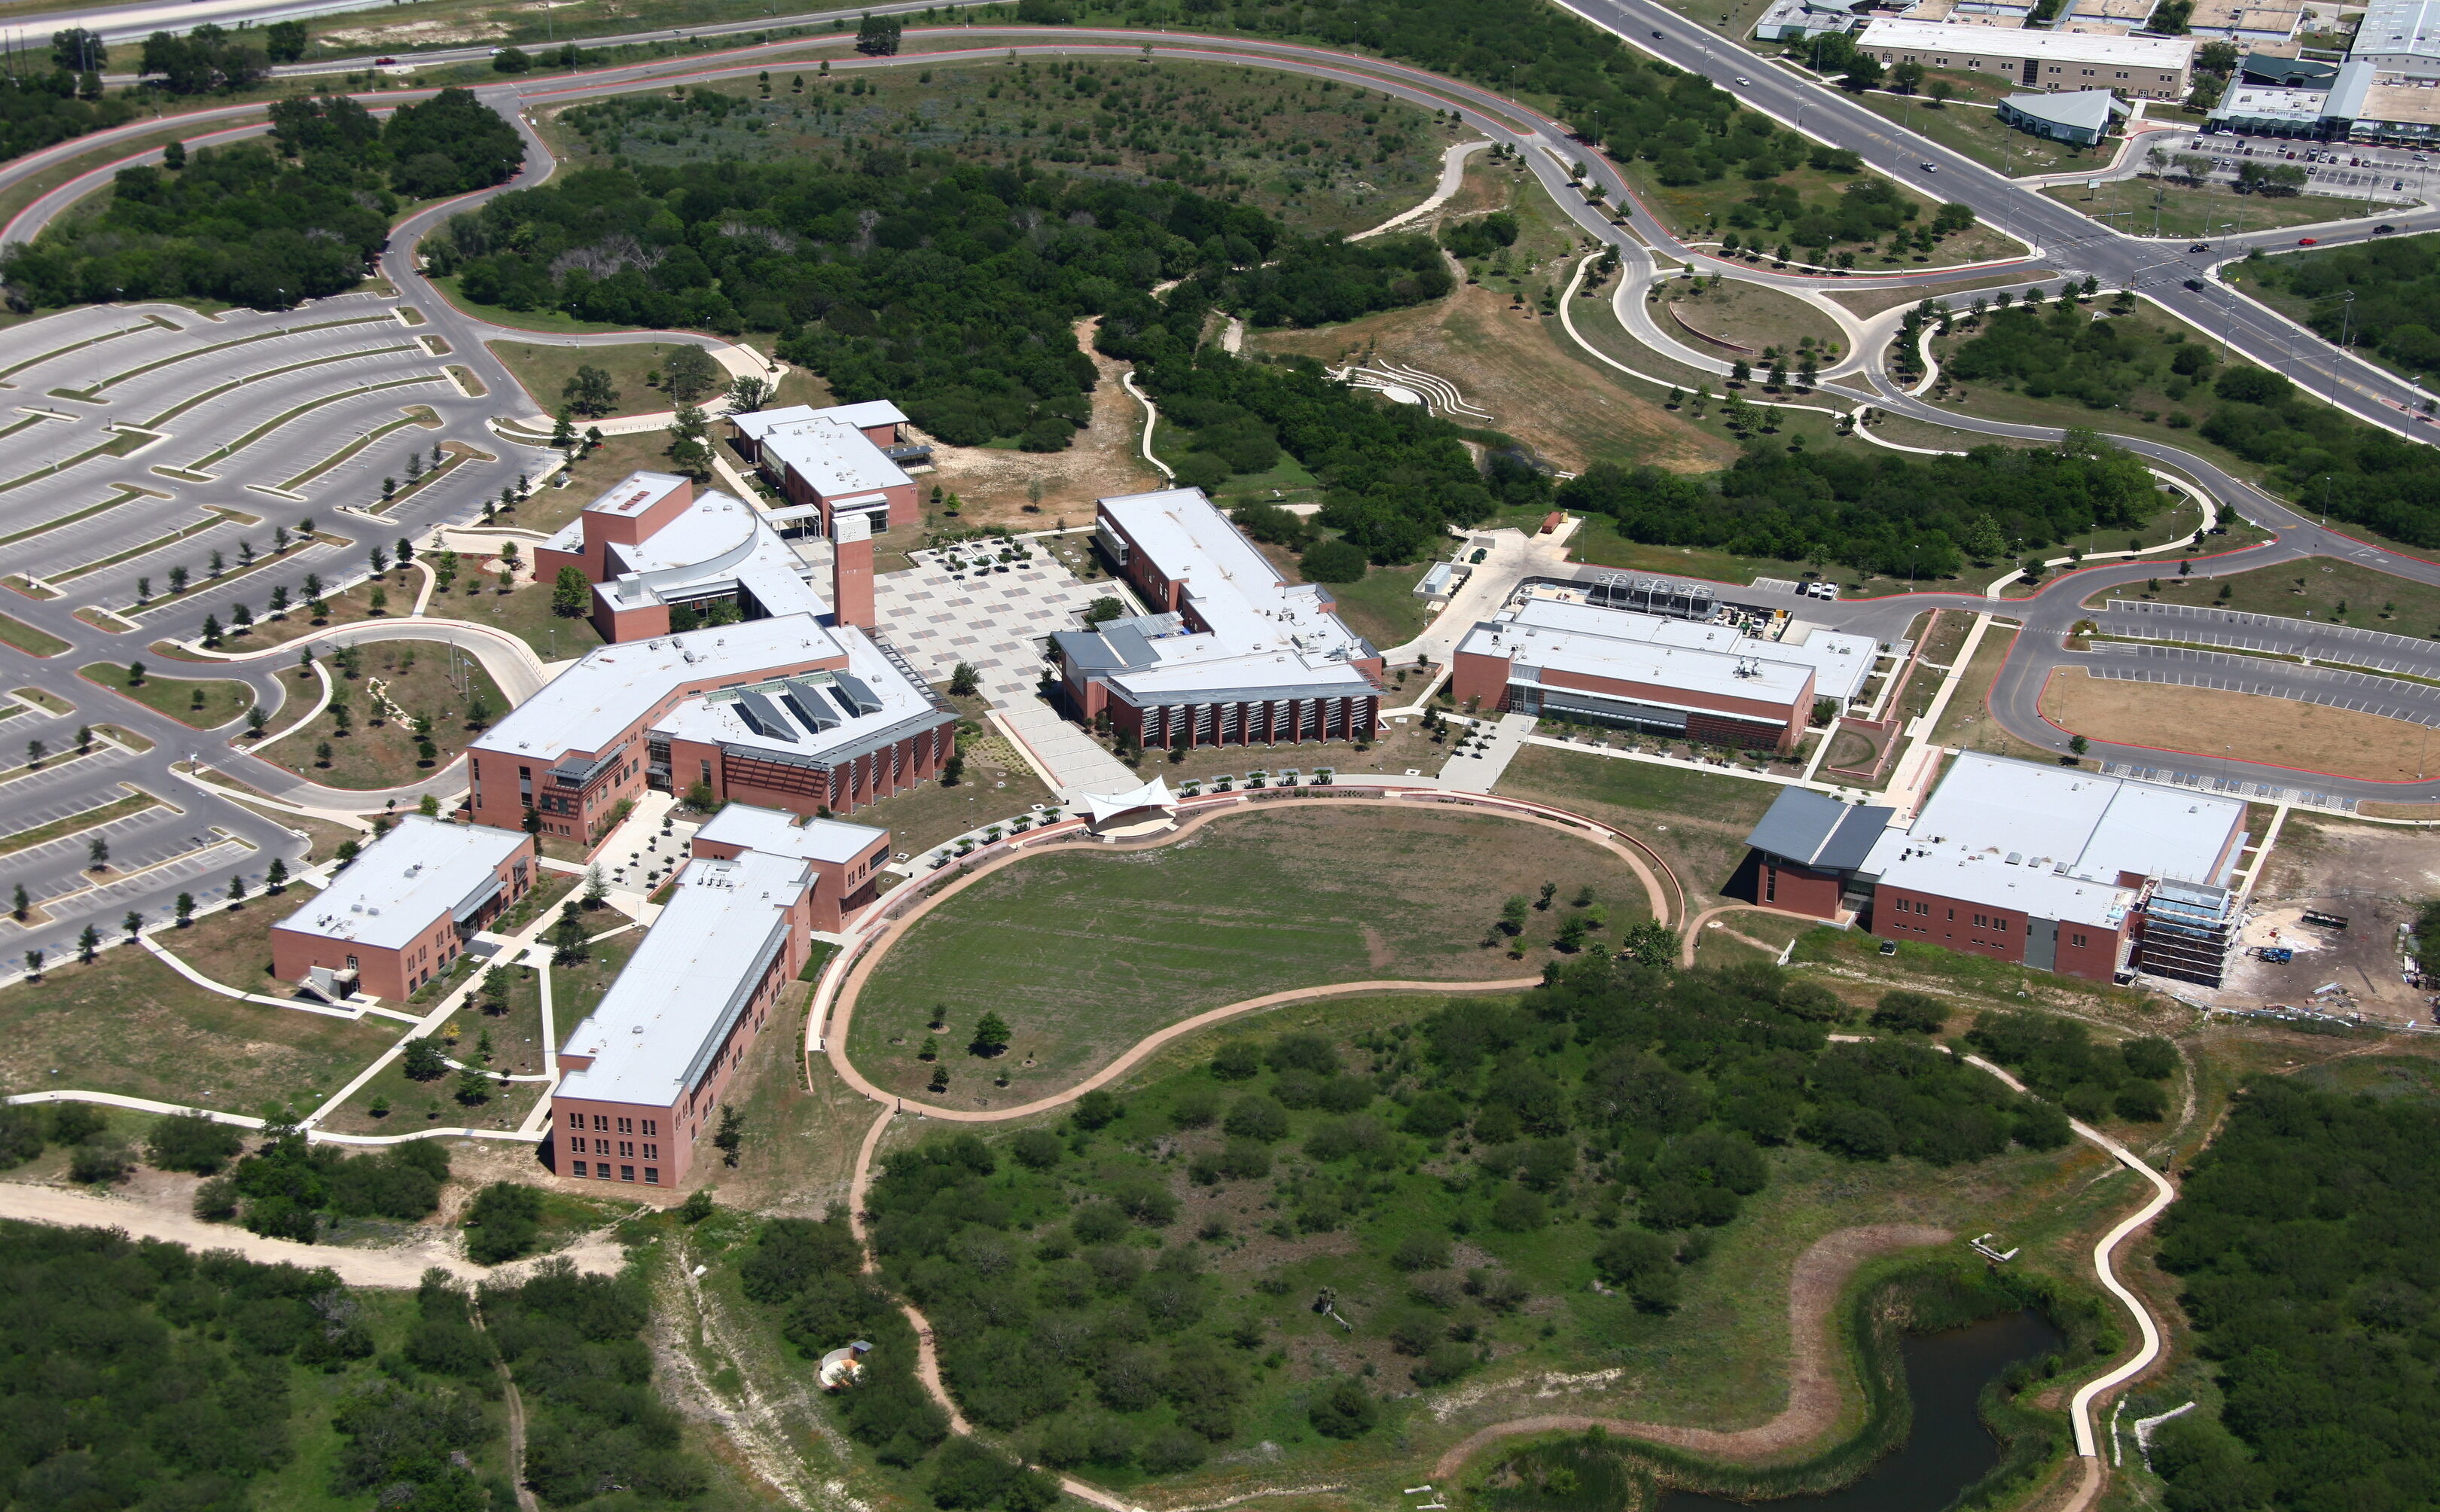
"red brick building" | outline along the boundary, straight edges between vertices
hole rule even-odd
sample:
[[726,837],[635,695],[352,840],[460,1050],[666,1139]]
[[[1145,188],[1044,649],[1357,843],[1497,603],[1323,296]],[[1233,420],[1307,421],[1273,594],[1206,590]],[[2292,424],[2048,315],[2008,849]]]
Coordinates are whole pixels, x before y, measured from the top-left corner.
[[342,990],[351,981],[356,990],[375,998],[402,1001],[458,960],[468,939],[531,888],[538,850],[529,836],[409,815],[336,873],[321,892],[272,929],[273,971],[281,980]]
[[877,401],[818,409],[800,405],[731,417],[735,449],[788,503],[777,517],[806,520],[830,536],[842,514],[864,514],[874,535],[893,527],[921,524],[919,487],[899,463],[929,456],[928,447],[904,441],[905,416],[888,401]]

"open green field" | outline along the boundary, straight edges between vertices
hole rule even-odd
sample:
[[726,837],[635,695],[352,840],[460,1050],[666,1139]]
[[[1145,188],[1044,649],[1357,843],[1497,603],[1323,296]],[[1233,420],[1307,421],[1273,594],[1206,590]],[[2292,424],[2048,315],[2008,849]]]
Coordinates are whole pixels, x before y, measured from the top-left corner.
[[[1535,913],[1525,928],[1526,962],[1480,945],[1506,897],[1555,881],[1569,893],[1589,885],[1620,926],[1646,913],[1643,891],[1629,870],[1605,852],[1540,827],[1484,815],[1313,801],[1216,820],[1175,844],[1122,854],[1056,853],[1023,859],[978,882],[916,924],[875,969],[855,1011],[849,1042],[859,1068],[887,1089],[921,1095],[933,1069],[915,1057],[936,1005],[950,1026],[940,1035],[956,1101],[1022,1102],[1074,1083],[1152,1031],[1200,1010],[1282,989],[1363,980],[1489,981],[1531,975],[1543,958],[1557,913]],[[1006,1054],[985,1062],[963,1049],[984,1009],[1000,1013],[1015,1035]]]
[[1854,99],[1900,127],[1967,156],[2013,178],[2102,168],[2123,143],[2113,136],[2093,150],[2041,138],[2000,122],[1990,103],[2011,91],[2003,82],[1973,74],[1934,70],[1931,76],[1949,81],[1959,93],[1945,104],[1935,105],[1927,98],[1875,91],[1851,95]]
[[1673,768],[1545,747],[1526,747],[1512,762],[1495,789],[1500,794],[1548,802],[1598,819],[1629,833],[1660,854],[1686,888],[1690,908],[1697,911],[1717,900],[1747,854],[1745,838],[1779,793],[1779,784]]
[[[1651,161],[1638,158],[1614,165],[1640,201],[1674,230],[1695,240],[1708,240],[1728,225],[1731,210],[1744,204],[1759,186],[1740,175],[1680,186],[1662,186]],[[1854,257],[1852,266],[1859,270],[1970,264],[2020,254],[2024,246],[1997,228],[1980,224],[1941,239],[1935,252],[1891,259],[1884,247],[1852,242],[1835,244],[1832,251]],[[1858,181],[1858,172],[1838,172],[1807,167],[1797,168],[1764,182],[1791,188],[1809,205],[1835,198],[1848,186]],[[1940,203],[1937,195],[1902,184],[1901,189],[1925,224]],[[1776,233],[1762,233],[1767,242],[1776,242]]]
[[224,679],[195,679],[169,676],[148,668],[141,683],[132,683],[130,666],[104,661],[87,664],[80,669],[80,675],[198,729],[217,729],[241,717],[255,705],[254,691],[244,683]]
[[[657,384],[663,363],[679,343],[643,341],[628,345],[576,347],[529,343],[503,339],[487,344],[542,412],[554,415],[565,402],[563,391],[580,367],[594,367],[609,373],[618,396],[607,413],[622,415],[672,409],[673,402]],[[589,420],[579,415],[573,422],[581,433]]]
[[[264,752],[265,757],[325,786],[356,789],[388,788],[425,776],[456,759],[476,733],[468,713],[479,696],[495,721],[509,711],[508,701],[480,663],[470,657],[453,657],[446,647],[422,640],[361,642],[362,675],[350,680],[331,661],[334,691],[332,707]],[[412,722],[418,715],[430,718],[437,755],[431,763],[422,760]],[[334,712],[341,705],[348,709],[349,727],[342,732]],[[327,766],[319,753],[325,744],[331,747]]]
[[[0,988],[0,1083],[12,1091],[61,1089],[104,1091],[251,1113],[269,1104],[293,1104],[308,1109],[389,1047],[401,1026],[384,1019],[348,1020],[226,999],[191,984],[140,948],[117,947],[102,952],[92,965],[54,964],[42,981]],[[174,930],[162,939],[173,950],[184,943]]]
[[2366,215],[2365,201],[2307,194],[2288,196],[2239,194],[2219,186],[2190,187],[2165,178],[2140,178],[2105,182],[2095,190],[2079,184],[2043,190],[2048,196],[2131,236],[2176,238],[2216,238],[2227,225],[2236,234],[2345,220]]
[[[2341,623],[2400,635],[2440,637],[2440,589],[2339,559],[2318,557],[2216,578],[2174,576],[2174,565],[2158,581],[2158,599],[2254,613]],[[2147,597],[2144,584],[2092,595],[2087,602],[2097,606],[2110,597]]]

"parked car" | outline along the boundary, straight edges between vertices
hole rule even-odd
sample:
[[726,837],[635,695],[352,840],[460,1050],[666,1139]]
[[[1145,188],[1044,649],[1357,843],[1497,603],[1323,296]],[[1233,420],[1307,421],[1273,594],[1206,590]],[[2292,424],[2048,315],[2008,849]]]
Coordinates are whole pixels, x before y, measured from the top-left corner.
[[2317,244],[2317,239],[2310,237],[2299,238],[2297,244],[2301,246],[2309,246]]

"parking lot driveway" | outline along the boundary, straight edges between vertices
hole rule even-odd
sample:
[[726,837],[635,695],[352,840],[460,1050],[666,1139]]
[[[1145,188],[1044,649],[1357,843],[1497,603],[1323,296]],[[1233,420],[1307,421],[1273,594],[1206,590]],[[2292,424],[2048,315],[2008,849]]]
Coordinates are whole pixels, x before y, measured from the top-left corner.
[[996,709],[1033,703],[1043,658],[1042,640],[1053,632],[1081,628],[1083,612],[1093,601],[1115,592],[1109,584],[1087,584],[1039,553],[1034,561],[1009,565],[1006,570],[954,575],[944,566],[924,566],[875,579],[876,614],[889,640],[923,676],[935,683],[946,683],[959,661],[972,665],[979,675],[983,696]]

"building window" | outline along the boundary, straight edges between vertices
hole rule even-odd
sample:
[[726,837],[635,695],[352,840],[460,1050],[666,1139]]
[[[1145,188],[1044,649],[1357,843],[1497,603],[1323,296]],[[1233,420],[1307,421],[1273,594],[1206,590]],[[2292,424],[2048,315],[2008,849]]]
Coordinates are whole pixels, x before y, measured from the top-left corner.
[[644,1180],[646,1184],[659,1184],[657,1166],[645,1166],[644,1171]]
[[621,1158],[633,1159],[635,1152],[633,1142],[621,1140],[619,1143],[618,1153]]
[[625,1117],[619,1117],[617,1122],[618,1132],[624,1134],[633,1133],[632,1119]]
[[575,1178],[583,1179],[587,1175],[587,1162],[582,1160],[574,1161],[572,1173]]
[[612,1169],[610,1163],[602,1161],[596,1165],[596,1179],[607,1180],[612,1178]]
[[619,1167],[619,1179],[628,1182],[632,1182],[636,1179],[634,1166],[622,1163]]
[[657,1136],[657,1120],[647,1119],[642,1121],[640,1132],[647,1136]]
[[1764,901],[1767,903],[1775,901],[1776,891],[1776,869],[1765,869]]
[[609,1125],[606,1115],[595,1114],[592,1120],[593,1126],[596,1131],[606,1131]]
[[647,1142],[643,1144],[641,1153],[643,1159],[650,1161],[658,1159],[656,1143]]
[[2088,938],[2083,932],[2071,933],[2070,940],[2072,947],[2078,948],[2084,948],[2088,946]]

